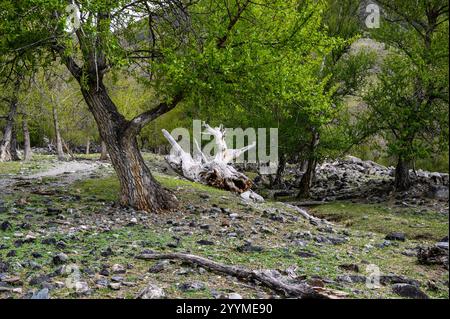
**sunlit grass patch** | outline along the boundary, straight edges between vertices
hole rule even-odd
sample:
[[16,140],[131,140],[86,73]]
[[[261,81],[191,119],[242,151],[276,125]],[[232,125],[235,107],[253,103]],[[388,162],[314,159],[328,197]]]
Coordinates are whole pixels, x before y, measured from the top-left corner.
[[411,209],[395,208],[380,205],[337,202],[337,203],[324,204],[311,209],[315,216],[322,217],[356,229],[384,234],[392,232],[401,232],[405,233],[407,238],[411,239],[432,240],[438,240],[448,234],[448,216],[432,211],[418,212]]
[[[118,199],[119,189],[120,189],[119,182],[116,176],[111,176],[109,177],[94,179],[88,179],[76,182],[72,185],[72,189],[81,196],[86,196],[95,197],[99,200],[110,201],[114,201]],[[191,190],[206,193],[213,194],[218,196],[223,195],[229,195],[230,193],[225,191],[197,183],[192,182],[179,178],[165,175],[155,174],[155,178],[165,187],[174,191],[181,189]]]

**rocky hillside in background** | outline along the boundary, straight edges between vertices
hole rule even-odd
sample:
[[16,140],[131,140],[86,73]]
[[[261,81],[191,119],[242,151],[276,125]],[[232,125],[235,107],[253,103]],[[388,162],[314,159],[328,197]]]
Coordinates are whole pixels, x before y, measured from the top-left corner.
[[[443,211],[448,210],[449,188],[449,174],[419,170],[415,172],[411,170],[410,175],[415,184],[408,192],[394,193],[394,178],[395,168],[383,166],[372,161],[364,161],[355,157],[349,156],[343,159],[324,163],[316,168],[316,177],[312,190],[312,199],[317,201],[354,200],[358,199],[366,202],[379,203],[394,200],[404,205],[424,205],[429,204],[438,205]],[[266,192],[269,197],[275,197],[295,196],[297,192],[296,186],[304,173],[290,166],[287,172],[281,189]],[[257,176],[255,180],[256,188],[264,193],[269,184],[268,178]]]

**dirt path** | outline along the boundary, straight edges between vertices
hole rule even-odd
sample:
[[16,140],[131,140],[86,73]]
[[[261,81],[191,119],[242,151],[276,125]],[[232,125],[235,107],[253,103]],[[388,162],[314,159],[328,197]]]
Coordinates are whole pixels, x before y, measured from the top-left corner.
[[36,180],[51,177],[60,177],[53,186],[59,186],[65,184],[69,184],[77,180],[85,178],[96,171],[101,168],[106,168],[110,167],[110,164],[98,161],[81,160],[83,161],[56,162],[54,166],[47,170],[29,175],[25,176],[14,176],[7,178],[0,179],[0,193],[4,192],[8,192],[8,189],[12,188],[16,183],[25,181]]
[[69,175],[77,173],[77,177],[81,177],[90,173],[96,170],[100,167],[105,166],[105,163],[97,161],[72,161],[68,162],[58,162],[57,166],[45,171],[30,175],[23,179],[36,179],[46,177],[52,177],[60,175]]

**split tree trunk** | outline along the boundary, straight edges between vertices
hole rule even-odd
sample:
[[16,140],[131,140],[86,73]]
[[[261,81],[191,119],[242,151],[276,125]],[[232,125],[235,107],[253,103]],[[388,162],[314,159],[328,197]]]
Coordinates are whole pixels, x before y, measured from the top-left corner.
[[31,160],[32,156],[31,144],[30,139],[30,135],[28,125],[27,114],[24,113],[22,117],[22,126],[24,142],[24,161],[28,161]]
[[[79,67],[73,57],[68,56],[63,46],[55,45],[54,49],[59,53],[67,68],[77,80],[80,85],[80,89],[85,101],[97,124],[100,136],[106,145],[112,164],[117,174],[120,185],[120,203],[125,206],[130,206],[136,209],[154,213],[158,213],[176,208],[177,200],[174,194],[160,185],[154,178],[145,163],[139,150],[136,137],[145,125],[156,118],[174,108],[182,98],[182,95],[174,97],[170,103],[161,103],[156,107],[141,114],[130,121],[125,119],[111,99],[103,83],[103,77],[108,68],[107,60],[102,51],[101,46],[97,43],[93,51],[90,45],[86,47],[86,51],[84,55],[84,67]],[[107,22],[108,14],[100,13],[98,19]],[[82,42],[86,41],[85,35],[77,31],[78,39]],[[99,23],[101,29],[107,24]]]
[[75,156],[67,143],[63,140],[62,141],[63,147],[64,147],[67,153],[70,157],[70,159],[73,159],[71,160],[75,159]]
[[404,191],[409,189],[411,186],[411,179],[409,173],[409,171],[410,163],[400,157],[397,164],[395,171],[395,186],[396,190],[400,191]]
[[272,187],[277,186],[277,187],[281,186],[282,182],[282,178],[285,171],[286,163],[286,156],[285,154],[281,154],[279,158],[279,161],[275,178],[273,181],[272,186],[271,184]]
[[316,149],[319,143],[320,139],[319,133],[314,129],[312,131],[312,136],[308,151],[309,153],[309,158],[307,161],[307,165],[306,170],[301,179],[299,185],[299,192],[296,198],[309,198],[312,184],[315,176],[315,171],[317,163],[315,156]]
[[56,142],[57,156],[58,160],[63,160],[65,159],[62,140],[60,132],[58,116],[57,110],[55,105],[53,105],[52,109],[53,117],[53,121],[55,134]]
[[306,170],[301,179],[299,185],[299,192],[297,197],[300,198],[308,198],[310,197],[311,187],[314,179],[316,166],[316,160],[312,159],[307,162],[307,166]]
[[90,138],[87,138],[86,145],[86,150],[85,154],[88,155],[90,154]]
[[120,184],[120,203],[125,206],[130,206],[140,210],[157,213],[175,208],[177,201],[176,197],[172,193],[161,186],[154,178],[145,163],[139,150],[135,134],[126,134],[129,123],[118,111],[112,100],[110,98],[102,82],[90,84],[90,89],[82,89],[84,98],[97,123],[100,135],[105,144],[113,166],[117,174]]
[[105,161],[108,160],[108,156],[107,149],[105,142],[101,141],[101,152],[100,159],[101,161]]
[[18,98],[18,94],[20,87],[20,81],[17,81],[15,85],[14,92],[12,97],[10,101],[10,107],[7,119],[6,120],[6,124],[3,133],[3,138],[0,144],[0,162],[8,161],[12,161],[11,146],[12,141],[14,124],[17,113]]
[[19,161],[20,159],[19,154],[18,156],[17,141],[17,134],[16,127],[17,126],[13,125],[11,138],[10,147],[11,160],[14,161]]

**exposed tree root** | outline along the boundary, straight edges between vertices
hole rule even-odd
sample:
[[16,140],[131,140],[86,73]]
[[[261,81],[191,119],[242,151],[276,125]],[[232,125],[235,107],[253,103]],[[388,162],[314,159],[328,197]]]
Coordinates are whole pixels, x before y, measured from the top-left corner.
[[217,151],[214,157],[209,156],[203,153],[196,141],[194,141],[197,148],[197,153],[193,156],[182,148],[169,132],[162,130],[163,134],[170,143],[172,147],[171,154],[166,157],[166,161],[176,172],[189,180],[201,183],[240,194],[249,190],[252,186],[252,181],[246,176],[234,168],[234,167],[229,163],[257,145],[254,143],[249,146],[239,149],[228,149],[225,139],[225,131],[223,127],[213,128],[206,124],[205,125],[206,130],[205,134],[214,136],[214,140],[217,147]]
[[286,297],[307,298],[332,299],[344,298],[346,294],[342,292],[319,287],[313,287],[305,283],[291,284],[274,277],[269,271],[264,271],[250,270],[239,266],[225,265],[199,256],[182,253],[153,253],[151,254],[144,254],[137,256],[138,259],[149,260],[160,260],[162,259],[177,260],[193,265],[200,266],[213,272],[232,276],[247,282],[256,282],[275,291],[283,293]]
[[311,224],[318,226],[319,225],[331,225],[331,223],[323,219],[318,218],[313,216],[309,214],[304,210],[296,206],[288,204],[283,204],[289,208],[293,209],[297,212],[303,217],[308,220]]

